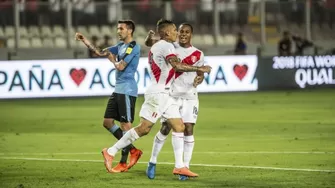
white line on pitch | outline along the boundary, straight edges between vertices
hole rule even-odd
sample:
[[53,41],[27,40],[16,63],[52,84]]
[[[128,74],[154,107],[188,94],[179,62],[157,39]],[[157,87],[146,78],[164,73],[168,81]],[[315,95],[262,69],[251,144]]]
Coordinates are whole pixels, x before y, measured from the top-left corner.
[[[335,168],[334,170],[320,169],[310,169],[290,168],[272,167],[252,166],[233,165],[229,165],[209,164],[192,164],[192,166],[197,166],[212,167],[216,167],[235,168],[254,169],[276,170],[287,171],[295,171],[314,172],[335,172]],[[29,158],[11,157],[0,157],[0,159],[11,160],[20,160],[39,161],[52,161],[71,162],[93,162],[97,163],[104,162],[101,160],[90,160],[70,159],[61,159],[41,158]],[[161,162],[157,164],[172,165],[175,163],[167,162]],[[147,164],[147,162],[139,162],[137,163],[143,164]]]
[[[201,154],[323,154],[334,155],[335,153],[335,152],[331,152],[321,151],[317,152],[309,151],[311,152],[305,151],[259,151],[240,151],[232,152],[234,151],[228,152],[217,151],[214,151],[210,152],[194,152],[192,153]],[[42,155],[40,156],[49,155],[100,155],[100,152],[98,151],[96,152],[84,152],[64,153],[0,153],[1,156],[12,155],[18,156],[19,155],[23,156],[26,155],[35,155],[37,156]],[[174,153],[171,151],[163,151],[160,153]],[[149,151],[143,151],[146,152],[151,152]]]

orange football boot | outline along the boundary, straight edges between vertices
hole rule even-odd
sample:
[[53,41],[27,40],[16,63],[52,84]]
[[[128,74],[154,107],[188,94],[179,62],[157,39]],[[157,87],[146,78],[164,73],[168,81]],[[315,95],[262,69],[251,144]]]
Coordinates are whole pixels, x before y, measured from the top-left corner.
[[122,162],[118,163],[118,165],[113,168],[112,167],[112,172],[117,173],[124,172],[128,171],[127,164],[125,163],[120,163]]
[[131,168],[136,164],[143,153],[141,150],[134,148],[133,147],[130,151],[130,159],[129,163],[127,167],[129,169]]
[[109,155],[107,151],[107,148],[104,148],[101,153],[102,153],[104,160],[104,164],[108,172],[111,173],[113,172],[112,167],[112,162],[114,158],[114,156]]
[[188,168],[184,167],[182,168],[174,168],[173,173],[175,175],[183,175],[189,177],[198,177],[199,175],[190,171]]

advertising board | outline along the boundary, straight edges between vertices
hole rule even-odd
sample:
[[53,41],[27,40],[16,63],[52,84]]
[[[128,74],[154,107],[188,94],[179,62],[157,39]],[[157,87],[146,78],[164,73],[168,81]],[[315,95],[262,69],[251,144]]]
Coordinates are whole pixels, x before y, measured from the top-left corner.
[[[56,97],[98,96],[109,96],[114,91],[115,83],[115,70],[112,64],[106,59],[72,59],[68,60],[41,60],[19,61],[0,61],[0,98],[33,98]],[[257,56],[209,56],[204,58],[208,65],[212,65],[212,71],[208,76],[206,73],[204,82],[198,88],[198,92],[217,92],[240,91],[255,91],[258,87],[258,81],[255,76],[257,65]],[[150,83],[150,68],[147,58],[143,57],[140,61],[135,77],[138,84],[138,93],[143,94]]]

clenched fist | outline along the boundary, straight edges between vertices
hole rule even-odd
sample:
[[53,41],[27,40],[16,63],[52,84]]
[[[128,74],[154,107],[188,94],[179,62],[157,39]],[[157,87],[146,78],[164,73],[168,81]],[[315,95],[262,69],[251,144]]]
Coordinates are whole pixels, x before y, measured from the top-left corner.
[[76,32],[75,37],[76,40],[81,41],[86,37],[82,36],[84,35],[78,32]]
[[148,35],[148,36],[153,37],[155,34],[156,33],[152,30],[149,30]]

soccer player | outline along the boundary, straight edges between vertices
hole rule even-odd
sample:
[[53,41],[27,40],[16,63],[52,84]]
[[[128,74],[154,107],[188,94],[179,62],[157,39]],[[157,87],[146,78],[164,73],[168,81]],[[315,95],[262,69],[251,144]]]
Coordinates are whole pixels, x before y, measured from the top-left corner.
[[130,130],[115,144],[109,148],[104,148],[102,152],[105,166],[108,172],[112,172],[112,162],[116,153],[121,149],[143,136],[149,133],[152,127],[159,118],[163,117],[167,119],[167,123],[172,126],[172,140],[175,157],[175,167],[172,174],[184,175],[190,177],[197,177],[198,175],[190,171],[183,163],[184,125],[180,116],[177,101],[168,95],[175,71],[182,72],[210,72],[211,68],[210,66],[193,66],[181,63],[177,57],[175,52],[175,48],[172,43],[176,41],[177,37],[177,29],[174,23],[168,20],[160,20],[157,24],[157,30],[161,39],[151,47],[148,58],[151,69],[151,84],[146,91],[144,96],[145,100],[141,108],[140,113],[141,120],[138,126]]
[[[189,73],[176,72],[175,79],[171,86],[170,95],[181,100],[181,115],[185,126],[184,135],[184,165],[189,168],[191,158],[194,146],[193,128],[196,122],[198,113],[199,105],[198,96],[196,88],[204,79],[204,73],[187,72]],[[182,23],[179,28],[178,43],[175,44],[176,48],[176,52],[183,63],[195,66],[204,66],[204,56],[203,52],[191,45],[191,41],[193,30],[193,26],[187,23]],[[146,172],[149,179],[154,179],[155,177],[157,159],[158,155],[162,148],[169,133],[171,128],[163,118],[162,121],[162,127],[155,136],[150,160]],[[146,39],[146,45],[150,46],[158,41],[153,38],[154,32],[149,30],[149,34]],[[181,176],[181,180],[187,178]]]
[[[116,82],[115,89],[109,99],[105,112],[103,126],[119,140],[125,132],[131,129],[133,120],[134,120],[135,106],[138,90],[137,83],[134,77],[136,71],[139,63],[140,53],[140,46],[133,39],[133,34],[135,30],[135,25],[133,21],[129,20],[120,20],[118,23],[117,32],[120,42],[114,46],[109,47],[101,51],[94,46],[80,33],[76,33],[76,39],[82,41],[87,47],[100,56],[106,56],[114,65],[116,69]],[[122,149],[122,156],[119,164],[110,171],[114,172],[125,172],[137,163],[142,154],[141,150],[136,149],[132,144]],[[115,124],[115,120],[120,122],[121,129]],[[130,161],[127,166],[127,161],[129,150],[130,152]]]

